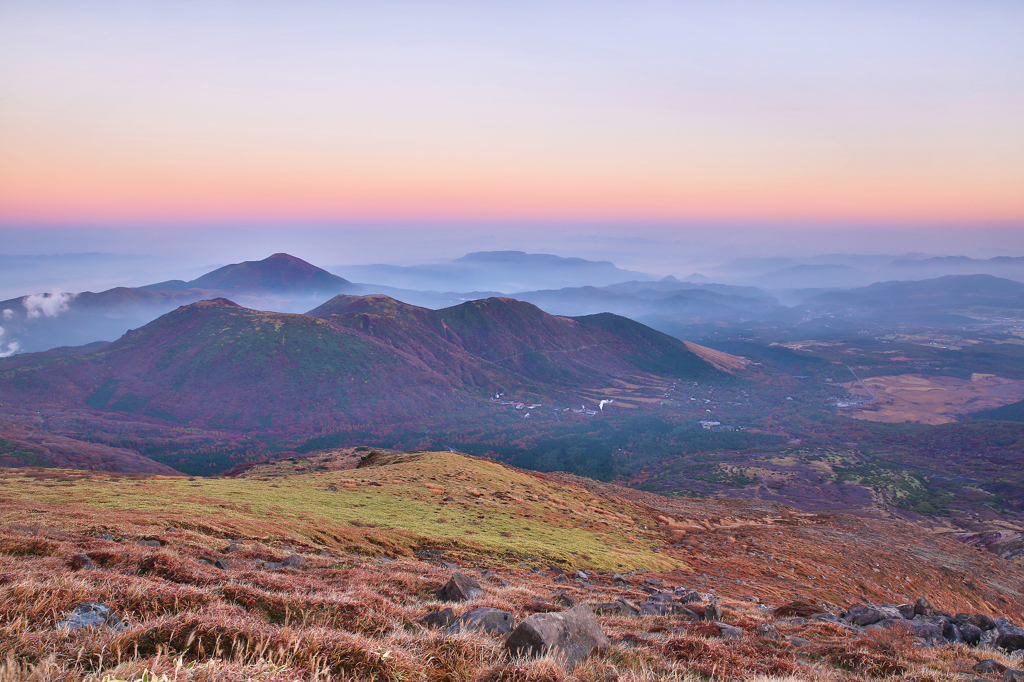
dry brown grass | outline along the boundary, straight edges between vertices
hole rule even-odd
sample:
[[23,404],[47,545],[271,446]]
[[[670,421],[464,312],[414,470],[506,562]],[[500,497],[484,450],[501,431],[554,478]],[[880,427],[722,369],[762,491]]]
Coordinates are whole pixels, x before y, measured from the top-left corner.
[[[146,522],[137,514],[21,501],[8,505],[0,500],[0,510],[14,510],[16,522],[0,528],[0,681],[79,682],[175,680],[179,682],[376,680],[414,682],[524,682],[544,680],[571,682],[629,682],[733,680],[836,682],[855,679],[928,680],[947,682],[969,672],[982,654],[963,646],[921,649],[893,634],[865,639],[827,621],[777,627],[783,634],[804,636],[814,644],[799,650],[786,642],[756,637],[756,627],[781,615],[803,615],[821,608],[792,594],[774,603],[790,602],[769,617],[748,600],[728,597],[729,581],[721,582],[724,620],[746,633],[736,640],[721,639],[716,624],[686,624],[686,635],[679,635],[680,616],[634,618],[618,614],[598,618],[614,646],[567,672],[553,659],[516,660],[506,657],[500,639],[473,632],[451,636],[419,626],[422,615],[451,605],[458,616],[479,605],[513,612],[517,620],[537,612],[560,610],[553,602],[561,591],[586,604],[645,597],[638,584],[628,590],[613,584],[610,575],[594,575],[591,583],[554,582],[542,559],[523,566],[523,555],[443,545],[444,558],[458,561],[483,584],[487,595],[469,604],[441,604],[433,592],[450,578],[451,571],[416,557],[410,537],[388,529],[321,526],[303,536],[284,525],[237,525],[219,518],[177,518],[171,533],[169,518]],[[125,622],[125,629],[56,630],[53,626],[84,601],[108,604]],[[255,567],[254,560],[279,561],[291,553],[286,544],[302,555],[301,568],[270,571]],[[692,574],[657,573],[667,584],[693,583]],[[165,543],[159,548],[139,545],[137,539],[158,537]],[[204,563],[219,558],[231,561],[226,571]],[[95,571],[69,559],[88,554]],[[485,567],[494,568],[501,580],[479,577]],[[769,592],[746,585],[734,589],[764,596]],[[242,541],[241,549],[225,554],[230,539]],[[986,653],[1019,668],[1021,661]],[[375,559],[386,550],[394,562]],[[348,546],[361,548],[363,553],[345,553]],[[99,539],[108,532],[120,541]]]

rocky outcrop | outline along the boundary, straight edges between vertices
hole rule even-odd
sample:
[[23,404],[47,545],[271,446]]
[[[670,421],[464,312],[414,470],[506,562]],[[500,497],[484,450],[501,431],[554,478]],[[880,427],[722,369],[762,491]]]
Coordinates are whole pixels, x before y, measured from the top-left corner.
[[559,613],[535,614],[524,619],[506,640],[505,647],[514,656],[536,656],[549,655],[556,659],[566,668],[572,669],[593,652],[606,650],[611,644],[589,606],[582,605]]
[[508,612],[494,608],[486,607],[481,607],[469,611],[463,615],[459,621],[448,628],[448,633],[453,634],[465,631],[480,631],[490,634],[506,636],[512,633],[515,622],[513,615]]

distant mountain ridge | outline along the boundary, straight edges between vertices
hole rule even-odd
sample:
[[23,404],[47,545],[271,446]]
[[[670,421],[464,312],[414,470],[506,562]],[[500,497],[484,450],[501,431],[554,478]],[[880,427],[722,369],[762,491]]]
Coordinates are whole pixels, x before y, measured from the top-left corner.
[[390,423],[423,415],[482,405],[486,396],[508,389],[551,397],[567,395],[580,387],[594,387],[654,374],[689,379],[723,376],[678,340],[625,318],[609,314],[570,318],[549,315],[529,303],[503,298],[479,300],[435,311],[404,304],[384,296],[339,296],[306,315],[264,312],[246,309],[226,299],[205,300],[181,307],[97,350],[73,355],[29,354],[0,360],[0,396],[22,405],[88,407],[96,410],[133,413],[175,423],[236,430],[274,428],[303,430],[314,424]]
[[229,292],[301,293],[307,295],[332,295],[351,288],[351,282],[296,257],[283,253],[276,253],[260,261],[247,261],[222,267],[191,281],[173,280],[145,286],[139,288],[151,291],[179,291],[189,289],[214,290]]

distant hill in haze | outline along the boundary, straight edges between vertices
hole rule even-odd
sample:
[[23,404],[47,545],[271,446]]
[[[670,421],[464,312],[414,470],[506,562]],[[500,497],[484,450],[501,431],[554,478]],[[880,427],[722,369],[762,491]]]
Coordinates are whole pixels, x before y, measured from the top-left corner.
[[483,290],[510,293],[586,285],[602,286],[635,279],[654,280],[653,275],[621,269],[607,261],[592,261],[579,258],[568,258],[547,254],[531,254],[520,251],[473,252],[445,263],[414,266],[372,265],[336,266],[331,270],[342,271],[355,281],[406,289],[441,291],[468,291]]
[[341,295],[305,315],[263,312],[247,309],[223,298],[186,305],[98,349],[74,355],[28,354],[0,360],[0,397],[20,405],[78,407],[143,415],[173,423],[238,430],[268,428],[299,429],[328,424],[387,423],[481,404],[487,395],[512,389],[550,397],[565,395],[582,386],[592,387],[654,374],[689,379],[721,376],[718,370],[689,350],[684,343],[631,320],[608,313],[574,318],[550,316],[531,304],[504,298],[479,300],[436,311],[410,306],[383,296],[360,297]]
[[88,292],[73,294],[34,294],[0,302],[5,339],[16,341],[21,351],[40,351],[59,346],[75,346],[102,340],[112,341],[130,329],[139,327],[183,304],[220,297],[230,297],[250,306],[300,312],[338,293],[357,290],[350,282],[288,254],[278,253],[260,261],[249,261],[220,268],[191,281],[172,280],[135,288],[119,287],[96,293]]
[[1016,316],[1024,307],[1024,283],[987,275],[952,275],[928,280],[882,282],[856,289],[820,293],[807,299],[805,305],[810,309],[849,317],[905,323],[910,322],[939,325],[947,324],[955,318],[968,323],[972,317],[986,317],[1003,314]]
[[352,284],[347,280],[332,274],[305,261],[285,253],[276,253],[261,261],[247,261],[222,267],[191,281],[173,280],[145,286],[140,289],[152,291],[213,290],[229,293],[291,293],[309,296],[330,296],[350,288]]

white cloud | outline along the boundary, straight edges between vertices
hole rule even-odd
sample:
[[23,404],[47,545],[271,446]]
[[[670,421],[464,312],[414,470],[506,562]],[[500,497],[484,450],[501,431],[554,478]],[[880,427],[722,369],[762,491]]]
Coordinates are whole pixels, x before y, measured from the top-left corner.
[[20,350],[20,343],[16,341],[7,344],[6,350],[0,350],[0,358],[4,358],[9,357],[13,355]]
[[56,290],[48,294],[32,294],[25,297],[22,301],[29,319],[35,319],[41,317],[56,317],[62,313],[67,311],[69,302],[74,299],[75,294],[62,292]]
[[2,314],[4,321],[8,321],[14,318],[14,311],[11,309],[4,309]]

